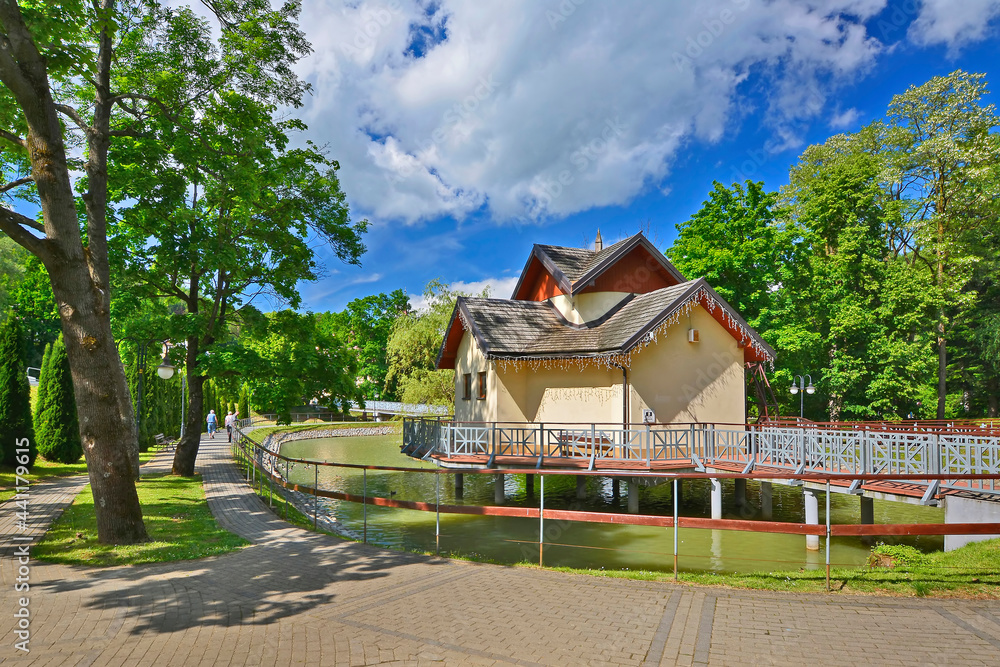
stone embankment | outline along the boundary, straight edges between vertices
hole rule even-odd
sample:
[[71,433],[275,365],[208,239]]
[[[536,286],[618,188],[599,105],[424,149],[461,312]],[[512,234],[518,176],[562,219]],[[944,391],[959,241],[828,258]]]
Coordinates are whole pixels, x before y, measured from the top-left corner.
[[299,440],[335,437],[370,436],[390,435],[399,431],[399,427],[391,425],[354,427],[344,428],[323,428],[278,432],[268,434],[261,445],[269,451],[280,453],[280,446],[285,442]]

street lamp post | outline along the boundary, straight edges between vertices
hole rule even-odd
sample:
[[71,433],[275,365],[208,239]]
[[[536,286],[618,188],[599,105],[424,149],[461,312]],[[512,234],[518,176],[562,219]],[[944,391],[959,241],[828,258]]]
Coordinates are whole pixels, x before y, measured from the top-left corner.
[[[792,395],[800,394],[800,419],[804,417],[804,394],[807,393],[811,395],[815,393],[815,388],[810,374],[805,374],[805,376],[801,375],[797,375],[793,378],[793,382],[790,391]],[[808,378],[808,385],[806,385],[806,378]]]
[[147,348],[150,343],[159,342],[163,345],[163,356],[161,362],[156,369],[158,376],[165,380],[171,379],[176,369],[169,361],[169,343],[154,338],[142,340],[127,336],[118,340],[119,351],[121,355],[120,345],[125,341],[129,341],[137,345],[137,359],[138,383],[134,404],[135,417],[134,422],[134,428],[137,444],[140,434],[140,424],[142,404],[144,389],[144,379],[145,361]]

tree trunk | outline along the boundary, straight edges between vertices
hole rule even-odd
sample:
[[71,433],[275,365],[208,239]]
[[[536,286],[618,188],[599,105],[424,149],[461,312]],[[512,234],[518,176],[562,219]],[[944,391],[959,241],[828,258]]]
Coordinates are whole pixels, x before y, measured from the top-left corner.
[[941,319],[938,325],[938,382],[937,393],[938,397],[936,418],[940,420],[945,419],[945,413],[947,390],[946,382],[947,368],[947,353],[945,333],[945,327],[943,319],[944,316],[943,311],[940,315]]
[[135,436],[133,410],[124,372],[112,334],[108,314],[109,303],[107,287],[93,284],[85,266],[80,263],[55,262],[47,266],[60,314],[66,350],[70,363],[79,418],[80,433],[95,505],[99,542],[106,544],[129,544],[148,540],[134,482],[138,475],[138,444]]
[[988,410],[987,417],[994,418],[1000,416],[1000,405],[998,405],[998,382],[996,377],[990,377],[987,381],[986,385]]
[[188,388],[188,404],[185,419],[185,433],[177,447],[172,467],[172,475],[189,476],[194,475],[196,458],[199,450],[203,413],[203,398],[205,377],[198,374],[196,368],[196,362],[199,350],[198,336],[192,336],[187,339],[186,367]]

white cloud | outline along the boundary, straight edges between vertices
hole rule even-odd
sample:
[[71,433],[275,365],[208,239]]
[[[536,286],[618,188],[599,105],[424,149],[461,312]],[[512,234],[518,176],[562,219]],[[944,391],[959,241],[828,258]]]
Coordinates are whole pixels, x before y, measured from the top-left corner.
[[[301,68],[316,90],[306,109],[312,136],[327,146],[344,167],[341,179],[358,213],[382,220],[412,222],[449,215],[461,219],[484,208],[497,220],[566,215],[597,206],[625,203],[648,187],[670,188],[667,179],[675,153],[691,140],[713,142],[738,131],[741,115],[750,110],[740,88],[754,70],[767,80],[766,114],[782,147],[801,141],[802,124],[823,114],[831,90],[868,69],[883,46],[867,34],[862,22],[881,11],[886,0],[707,0],[697,3],[603,2],[515,0],[492,4],[475,0],[445,0],[432,4],[410,0],[318,0],[306,4],[301,21],[316,50]],[[437,34],[420,57],[405,54],[414,34],[421,26]]]
[[991,28],[990,21],[1000,15],[1000,0],[962,0],[958,3],[954,0],[923,0],[917,18],[910,27],[908,35],[913,42],[919,45],[927,45],[942,44],[947,46],[950,55],[956,55],[963,46],[986,37]]
[[[450,290],[472,295],[477,297],[488,287],[490,298],[497,298],[506,299],[510,297],[518,281],[518,277],[490,278],[471,282],[459,281],[454,282],[449,285]],[[422,311],[427,309],[428,301],[424,295],[412,295],[410,299],[411,305],[415,310]]]
[[841,112],[838,112],[833,115],[829,121],[830,126],[837,129],[845,129],[850,127],[856,123],[861,115],[858,109],[852,107]]

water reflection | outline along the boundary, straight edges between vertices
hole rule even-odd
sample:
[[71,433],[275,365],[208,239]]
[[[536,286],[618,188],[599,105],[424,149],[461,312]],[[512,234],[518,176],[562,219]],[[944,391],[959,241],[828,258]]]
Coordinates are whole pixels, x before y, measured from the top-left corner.
[[[545,564],[555,566],[615,569],[671,570],[673,561],[673,533],[664,528],[545,520]],[[736,571],[813,569],[825,567],[825,541],[818,552],[807,552],[804,536],[712,530],[681,529],[679,533],[679,566],[686,570]],[[538,561],[538,520],[530,519],[441,514],[441,552],[479,556],[500,562]],[[370,471],[366,477],[369,495],[433,503],[438,490],[442,504],[494,505],[494,475],[465,474],[462,486],[456,489],[455,476],[441,477],[439,490],[434,475]],[[434,468],[399,454],[400,436],[326,438],[285,443],[281,452],[292,457],[365,464]],[[584,499],[578,499],[575,476],[548,476],[545,482],[545,508],[611,512],[627,512],[627,485],[624,479],[589,477],[584,481]],[[400,549],[435,550],[435,513],[368,506],[368,540]],[[943,510],[889,501],[875,501],[875,523],[904,523],[943,522]],[[752,480],[747,484],[745,505],[737,506],[733,480],[723,480],[723,518],[761,520],[761,486]],[[686,480],[679,485],[679,511],[682,516],[711,517],[710,480]],[[774,484],[770,496],[773,521],[804,522],[803,489]],[[639,485],[639,509],[644,514],[673,515],[672,483]],[[525,475],[507,475],[504,480],[505,506],[538,507],[539,481],[530,482]],[[841,537],[831,542],[831,564],[857,566],[865,562],[870,548],[859,538]],[[361,494],[362,471],[320,467],[320,488]],[[348,530],[361,535],[364,509],[359,504],[325,500],[326,507]],[[832,523],[860,523],[860,502],[856,496],[834,493],[831,498]],[[943,538],[937,535],[892,539],[925,550],[943,549]],[[291,481],[312,485],[314,467],[299,465],[290,470]],[[819,521],[825,523],[825,502],[821,499]]]

